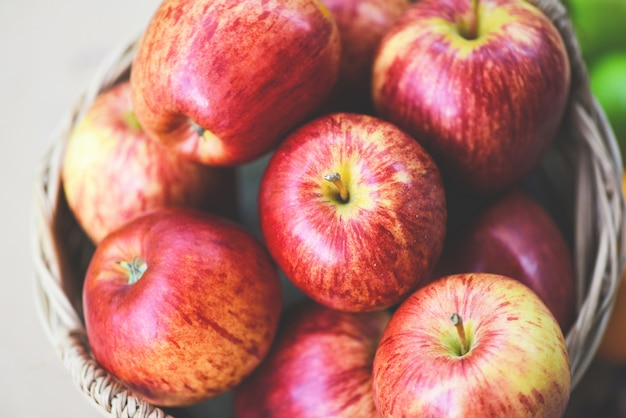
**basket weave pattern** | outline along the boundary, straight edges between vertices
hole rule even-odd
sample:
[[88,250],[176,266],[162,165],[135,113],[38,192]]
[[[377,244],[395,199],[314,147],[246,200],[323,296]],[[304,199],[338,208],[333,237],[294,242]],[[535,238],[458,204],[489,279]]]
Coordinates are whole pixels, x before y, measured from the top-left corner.
[[[573,387],[578,383],[591,363],[608,322],[626,258],[626,223],[624,219],[625,207],[621,186],[622,164],[614,135],[603,112],[590,92],[587,72],[566,10],[558,0],[532,0],[555,24],[567,46],[572,72],[569,106],[557,140],[539,168],[542,178],[552,189],[567,210],[563,213],[565,224],[571,228],[578,298],[577,320],[565,338],[570,356]],[[134,395],[99,366],[91,355],[83,323],[81,301],[82,281],[93,247],[71,214],[63,195],[60,173],[66,142],[73,127],[98,94],[128,75],[137,43],[136,38],[113,51],[52,137],[52,146],[44,156],[35,189],[32,236],[33,250],[36,277],[35,300],[43,327],[51,343],[79,389],[103,414],[116,417],[168,417],[164,411]]]

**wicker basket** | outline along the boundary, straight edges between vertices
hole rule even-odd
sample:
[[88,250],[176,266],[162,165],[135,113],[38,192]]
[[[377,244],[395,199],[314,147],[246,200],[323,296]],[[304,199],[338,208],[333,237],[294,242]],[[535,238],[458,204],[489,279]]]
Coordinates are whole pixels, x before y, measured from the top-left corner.
[[[621,185],[622,165],[615,138],[603,112],[589,91],[587,72],[566,10],[558,0],[532,0],[552,19],[567,44],[572,70],[572,82],[569,106],[557,140],[537,171],[538,177],[560,203],[562,222],[570,232],[574,255],[578,296],[577,321],[565,337],[570,356],[573,388],[579,382],[593,359],[610,315],[626,257],[626,223],[623,218],[625,208]],[[102,413],[117,417],[168,417],[165,411],[135,396],[100,367],[91,355],[82,319],[81,295],[84,272],[94,249],[70,212],[63,195],[60,172],[66,141],[72,128],[97,95],[128,75],[136,47],[136,37],[121,48],[113,52],[53,136],[52,148],[45,154],[36,186],[32,234],[33,253],[36,270],[36,304],[45,331],[63,363],[82,392]]]

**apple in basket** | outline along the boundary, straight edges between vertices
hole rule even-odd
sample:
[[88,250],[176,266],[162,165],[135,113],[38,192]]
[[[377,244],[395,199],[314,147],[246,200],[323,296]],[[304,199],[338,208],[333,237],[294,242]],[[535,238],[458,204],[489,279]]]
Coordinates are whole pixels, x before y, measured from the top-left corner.
[[150,136],[158,138],[173,149],[194,160],[209,164],[234,165],[251,161],[269,151],[293,128],[311,115],[323,102],[337,79],[340,55],[340,41],[336,23],[327,8],[318,0],[164,0],[151,19],[140,41],[131,71],[131,81],[137,117]]
[[107,236],[97,247],[87,271],[83,293],[85,323],[89,344],[97,361],[128,388],[148,401],[160,406],[184,406],[216,396],[234,387],[260,363],[268,351],[277,329],[281,310],[281,285],[277,270],[266,250],[254,236],[232,222],[208,213],[189,208],[164,208],[139,217]]
[[261,365],[241,384],[234,389],[234,405],[236,418],[291,418],[295,417],[358,418],[378,418],[373,399],[371,375],[374,354],[384,328],[388,322],[390,315],[386,310],[362,313],[342,312],[325,307],[310,300],[306,300],[287,311],[272,348]]
[[69,135],[61,171],[64,190],[68,204],[82,228],[94,243],[98,243],[112,231],[146,211],[167,206],[188,206],[213,212],[231,218],[237,218],[235,171],[231,168],[209,167],[183,159],[172,153],[160,143],[147,137],[134,116],[129,82],[125,81],[99,94]]
[[441,252],[445,235],[446,209],[444,188],[439,171],[431,157],[414,139],[392,124],[371,116],[352,113],[335,113],[326,115],[302,125],[285,139],[272,156],[263,174],[259,190],[259,219],[262,234],[269,252],[288,279],[308,296],[326,306],[343,311],[366,311],[386,308],[397,303],[417,288],[421,281],[434,266]]
[[371,95],[371,86],[372,64],[377,49],[382,38],[397,19],[411,5],[410,0],[322,0],[331,12],[337,24],[341,41],[341,54],[338,81],[322,109],[326,114],[334,111],[351,111],[372,114],[373,110]]
[[569,95],[570,67],[566,48],[558,30],[539,8],[526,0],[420,0],[410,7],[384,37],[374,61],[373,76],[373,96],[377,116],[395,123],[419,140],[437,161],[447,184],[456,184],[472,192],[485,194],[503,190],[515,184],[536,165],[554,140],[562,119]]
[[562,416],[569,401],[571,382],[568,353],[563,335],[557,322],[545,305],[532,290],[518,281],[504,276],[482,273],[471,273],[444,277],[421,288],[405,300],[394,313],[382,336],[374,359],[373,372],[373,390],[375,402],[381,417],[539,417],[552,418]]
[[568,331],[575,318],[575,291],[574,264],[570,249],[563,234],[547,211],[530,195],[520,190],[514,190],[494,200],[452,237],[445,247],[433,275],[434,278],[456,273],[473,272],[484,272],[505,275],[520,281],[535,291],[556,318],[564,334]]

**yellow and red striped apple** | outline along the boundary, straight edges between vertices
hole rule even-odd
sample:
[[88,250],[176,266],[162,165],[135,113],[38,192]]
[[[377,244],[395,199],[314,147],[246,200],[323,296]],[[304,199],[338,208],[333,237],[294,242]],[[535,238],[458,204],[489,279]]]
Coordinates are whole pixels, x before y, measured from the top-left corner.
[[518,281],[508,277],[484,273],[470,273],[444,277],[421,288],[406,299],[394,313],[382,336],[374,359],[373,374],[373,387],[374,399],[381,418],[394,417],[446,417],[450,418],[507,417],[540,417],[551,418],[563,416],[570,397],[571,381],[569,358],[563,334],[558,324],[546,306],[532,290]]
[[83,292],[85,327],[94,357],[108,372],[145,400],[161,406],[184,406],[214,397],[232,388],[257,367],[268,352],[278,326],[281,308],[281,287],[277,269],[265,249],[255,237],[234,223],[208,213],[188,208],[168,208],[153,211],[134,220],[107,236],[97,247],[87,271]]
[[131,70],[131,81],[137,117],[147,133],[188,158],[207,164],[232,165],[249,162],[270,151],[293,128],[311,115],[323,102],[336,81],[340,56],[340,42],[336,23],[327,8],[319,0],[165,0],[159,6],[142,35]]
[[386,308],[399,302],[417,288],[436,263],[442,250],[446,227],[446,207],[444,187],[438,167],[419,143],[396,126],[375,117],[350,113],[336,113],[324,116],[301,126],[284,140],[270,159],[262,178],[259,190],[259,218],[262,234],[269,252],[287,277],[309,297],[331,308],[348,311],[368,311]]
[[377,115],[400,126],[422,143],[439,164],[447,183],[454,183],[475,193],[491,193],[501,191],[520,181],[539,162],[557,134],[569,98],[570,67],[566,49],[559,31],[537,6],[524,0],[420,0],[405,12],[383,39],[374,62],[373,77],[373,94]]
[[136,120],[133,109],[129,81],[124,81],[99,95],[70,134],[66,148],[61,172],[65,196],[74,215],[84,231],[96,244],[112,231],[145,212],[163,207],[187,206],[209,211],[233,219],[237,218],[236,172],[230,167],[210,167],[189,161],[174,154],[160,143],[149,138]]

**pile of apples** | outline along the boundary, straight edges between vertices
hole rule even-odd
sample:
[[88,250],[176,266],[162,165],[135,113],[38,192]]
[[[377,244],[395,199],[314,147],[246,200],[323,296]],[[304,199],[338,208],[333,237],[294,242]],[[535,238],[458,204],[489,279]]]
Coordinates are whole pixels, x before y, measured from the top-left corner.
[[[566,110],[571,77],[567,53],[559,32],[538,7],[521,0],[184,0],[163,0],[140,38],[128,77],[100,94],[69,136],[62,172],[65,195],[74,216],[96,246],[82,287],[85,325],[93,356],[109,373],[145,400],[165,408],[192,405],[232,391],[236,417],[562,416],[568,403],[571,387],[569,361],[564,335],[575,320],[572,258],[566,238],[552,216],[522,185],[550,148]],[[254,194],[260,234],[240,222],[242,169],[267,157]],[[301,295],[289,305],[285,303],[286,282]]]

